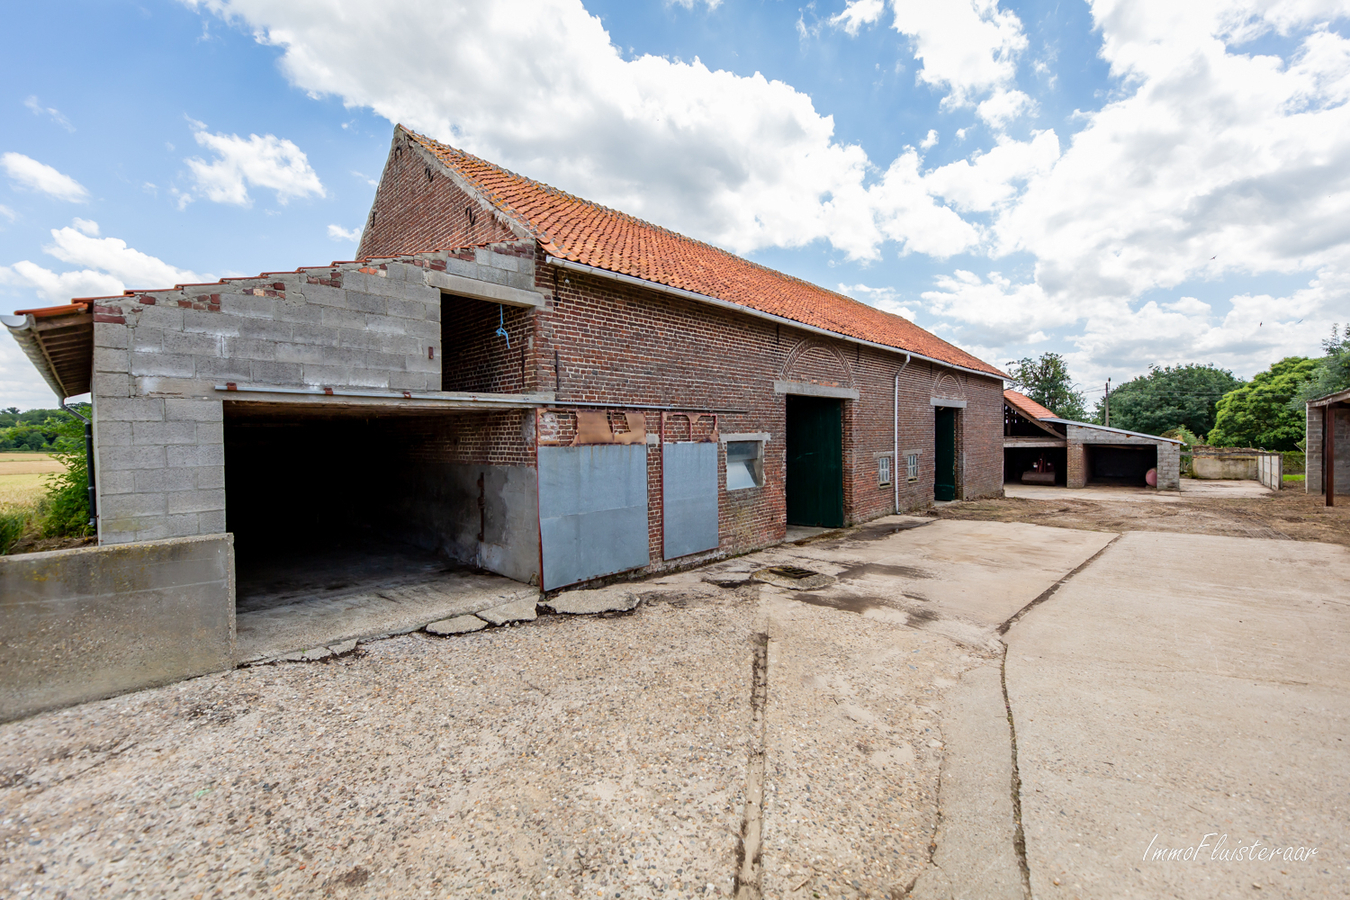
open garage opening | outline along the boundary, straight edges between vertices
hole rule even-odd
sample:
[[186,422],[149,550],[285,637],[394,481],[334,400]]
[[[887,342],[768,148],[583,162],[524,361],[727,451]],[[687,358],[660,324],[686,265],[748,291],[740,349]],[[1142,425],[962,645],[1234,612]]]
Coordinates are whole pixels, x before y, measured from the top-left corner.
[[1067,452],[1064,446],[1022,447],[1004,447],[1004,483],[1019,484],[1040,484],[1065,486],[1067,482]]
[[1147,473],[1152,469],[1156,469],[1158,462],[1157,446],[1085,445],[1087,480],[1089,484],[1141,486],[1147,486]]
[[[263,623],[286,609],[294,616],[360,618],[374,608],[403,604],[414,618],[417,609],[480,583],[488,572],[537,585],[538,557],[537,481],[526,441],[533,411],[409,411],[374,407],[336,408],[242,402],[225,404],[226,518],[236,549],[236,607],[242,659],[246,633],[290,628]],[[363,629],[326,621],[318,631],[329,634]]]

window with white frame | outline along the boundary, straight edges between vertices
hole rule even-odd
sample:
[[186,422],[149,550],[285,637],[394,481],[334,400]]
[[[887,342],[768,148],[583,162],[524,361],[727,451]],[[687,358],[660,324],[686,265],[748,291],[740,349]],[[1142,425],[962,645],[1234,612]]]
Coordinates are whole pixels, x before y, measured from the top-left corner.
[[877,458],[878,464],[878,480],[879,486],[887,486],[891,484],[892,480],[892,460],[890,455],[882,455]]
[[916,482],[919,478],[919,453],[911,453],[906,455],[907,482]]
[[758,440],[733,440],[726,443],[726,486],[728,491],[760,487],[763,483],[763,442]]

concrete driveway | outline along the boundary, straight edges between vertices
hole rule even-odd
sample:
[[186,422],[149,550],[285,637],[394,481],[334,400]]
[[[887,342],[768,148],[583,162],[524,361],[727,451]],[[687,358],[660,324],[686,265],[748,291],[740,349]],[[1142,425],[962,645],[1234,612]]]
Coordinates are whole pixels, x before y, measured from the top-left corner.
[[[1029,525],[890,517],[869,525],[609,591],[637,591],[643,603],[621,617],[543,615],[537,622],[448,637],[409,633],[321,662],[259,666],[0,725],[0,895],[443,897],[873,897],[956,898],[1234,896],[1234,891],[1341,897],[1347,892],[1346,618],[1350,552],[1324,545],[1066,530]],[[1150,839],[1171,849],[1218,830],[1235,842],[1318,847],[1312,860],[1257,864],[1144,862]]]
[[1192,535],[1129,533],[1007,631],[1006,683],[1015,727],[1027,861],[1035,897],[1350,897],[1350,560],[1350,552],[1333,545]]

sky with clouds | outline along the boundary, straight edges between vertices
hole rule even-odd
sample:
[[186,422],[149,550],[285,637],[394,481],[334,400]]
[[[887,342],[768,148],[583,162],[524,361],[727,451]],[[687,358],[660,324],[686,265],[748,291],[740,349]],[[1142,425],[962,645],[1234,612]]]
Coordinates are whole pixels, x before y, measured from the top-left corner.
[[[1047,351],[1061,352],[1091,401],[1107,376],[1119,383],[1157,364],[1216,363],[1246,378],[1287,354],[1316,355],[1333,322],[1350,322],[1350,0],[651,0],[96,0],[16,6],[9,11],[0,108],[0,312],[66,302],[70,298],[322,263],[353,256],[396,121],[513,169],[903,315],[996,365]],[[55,400],[12,340],[0,335],[0,406],[51,406]]]

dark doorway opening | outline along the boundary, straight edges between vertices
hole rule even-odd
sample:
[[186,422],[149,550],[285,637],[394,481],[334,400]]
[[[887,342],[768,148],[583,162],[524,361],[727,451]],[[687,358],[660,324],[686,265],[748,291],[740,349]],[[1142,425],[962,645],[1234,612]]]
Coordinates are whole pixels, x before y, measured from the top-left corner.
[[522,412],[440,411],[227,402],[225,406],[225,479],[227,528],[235,539],[236,621],[240,660],[261,659],[363,635],[386,633],[447,617],[442,611],[487,609],[523,585],[488,573],[496,572],[529,582],[538,572],[537,480],[532,467],[490,464],[487,448],[504,434],[519,434]]
[[1131,446],[1089,445],[1084,448],[1087,458],[1088,483],[1146,486],[1146,472],[1157,465],[1157,446]]
[[[436,427],[434,422],[399,417],[338,415],[286,410],[280,413],[228,408],[225,425],[227,530],[235,535],[237,611],[246,612],[290,604],[315,595],[333,596],[440,573],[455,568],[434,525],[423,517],[407,514],[416,491],[416,465],[406,453],[410,431]],[[472,513],[473,498],[465,497],[465,515]]]
[[[1065,447],[1004,447],[1004,465],[1005,483],[1017,484],[1022,483],[1042,483],[1063,486],[1067,484],[1067,452]],[[1037,470],[1038,466],[1042,475],[1053,475],[1053,481],[1047,478],[1023,479],[1023,473]]]
[[957,409],[950,407],[935,407],[934,497],[935,501],[948,501],[955,500],[957,496],[956,477],[956,431]]
[[788,395],[786,399],[786,524],[834,528],[844,526],[842,401],[838,399]]

